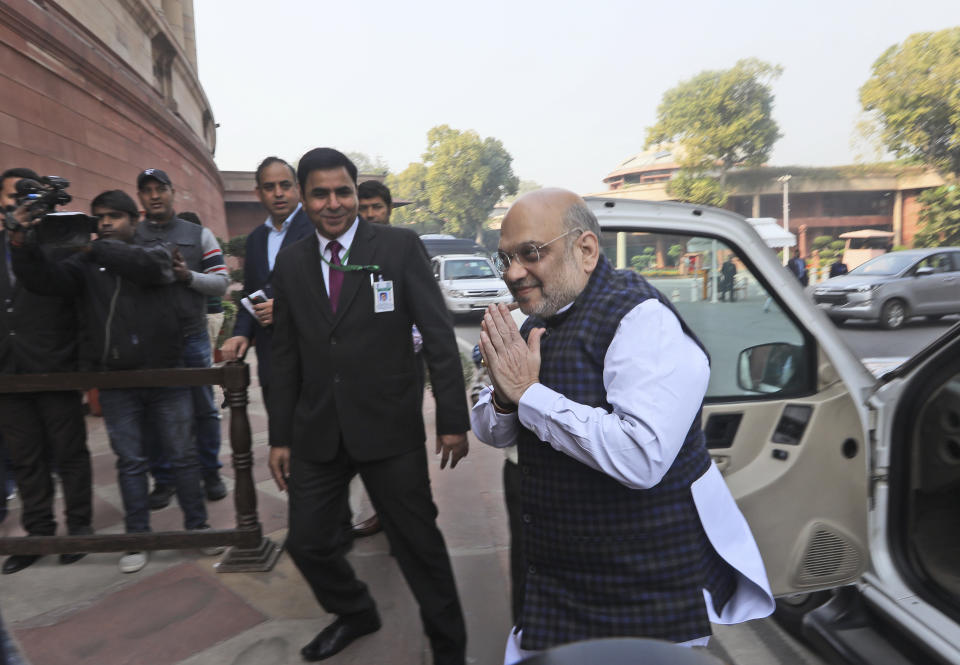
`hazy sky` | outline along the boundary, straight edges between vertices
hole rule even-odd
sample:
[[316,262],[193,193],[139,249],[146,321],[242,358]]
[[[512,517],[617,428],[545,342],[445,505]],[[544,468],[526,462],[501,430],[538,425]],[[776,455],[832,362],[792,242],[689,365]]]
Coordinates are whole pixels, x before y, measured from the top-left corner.
[[879,54],[912,33],[960,25],[960,0],[762,2],[758,0],[646,2],[639,0],[591,0],[575,4],[552,1],[500,0],[472,3],[455,1],[194,0],[200,77],[219,123],[216,163],[224,170],[253,170],[262,157],[275,153],[293,161],[309,148],[325,145],[381,157],[395,173],[422,157],[428,129],[441,123],[500,139],[514,159],[513,170],[521,178],[588,193],[603,190],[601,179],[620,162],[641,149],[664,91],[704,70],[728,68],[741,58],[754,57],[785,67],[775,86],[775,116],[783,134],[774,151],[771,164],[832,165],[854,162],[862,151],[853,144],[859,112],[858,91]]

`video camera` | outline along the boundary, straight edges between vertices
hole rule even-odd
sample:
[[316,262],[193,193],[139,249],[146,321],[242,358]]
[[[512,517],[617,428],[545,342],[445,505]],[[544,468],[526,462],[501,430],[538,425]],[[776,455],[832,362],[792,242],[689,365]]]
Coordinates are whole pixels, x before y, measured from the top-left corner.
[[[73,198],[66,191],[70,184],[68,180],[55,176],[46,176],[37,180],[26,178],[19,180],[16,184],[16,204],[18,208],[25,204],[31,220],[39,220],[38,224],[27,229],[27,233],[34,233],[38,243],[47,248],[77,248],[87,245],[97,228],[96,219],[84,213],[78,212],[56,212],[55,208],[70,202]],[[4,226],[11,231],[21,230],[25,226],[14,218],[12,212],[8,212],[4,219]]]

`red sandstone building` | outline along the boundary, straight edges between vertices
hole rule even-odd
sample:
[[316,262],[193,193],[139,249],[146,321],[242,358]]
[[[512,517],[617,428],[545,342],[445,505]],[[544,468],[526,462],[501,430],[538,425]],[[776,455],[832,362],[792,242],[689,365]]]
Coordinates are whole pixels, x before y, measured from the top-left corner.
[[[891,164],[820,168],[798,167],[765,167],[732,171],[727,178],[733,190],[726,207],[746,217],[773,217],[782,223],[784,207],[784,188],[788,188],[789,228],[797,236],[801,254],[807,255],[815,237],[823,235],[837,236],[843,232],[865,229],[894,232],[893,245],[911,246],[918,227],[919,207],[917,197],[923,190],[944,184],[938,173],[923,168]],[[681,168],[670,150],[654,150],[639,153],[627,159],[603,179],[609,190],[597,195],[648,200],[672,200],[666,190],[667,181]]]
[[42,175],[57,175],[69,179],[74,200],[67,208],[86,211],[92,198],[106,189],[122,189],[134,196],[136,175],[145,168],[161,168],[171,176],[176,192],[175,206],[178,211],[194,210],[218,237],[227,236],[221,177],[213,159],[217,136],[212,111],[198,79],[192,0],[1,0],[0,5],[0,169],[28,166]]

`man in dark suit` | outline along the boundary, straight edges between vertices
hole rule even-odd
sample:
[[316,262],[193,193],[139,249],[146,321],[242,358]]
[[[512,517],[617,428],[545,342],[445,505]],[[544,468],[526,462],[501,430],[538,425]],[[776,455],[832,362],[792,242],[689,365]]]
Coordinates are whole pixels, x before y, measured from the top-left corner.
[[226,340],[221,349],[225,360],[234,360],[244,356],[251,343],[255,343],[258,363],[258,374],[265,403],[269,403],[268,396],[271,374],[271,354],[273,323],[273,294],[270,279],[279,250],[311,233],[313,228],[300,203],[300,195],[295,173],[291,165],[279,157],[271,156],[263,160],[256,170],[256,193],[269,215],[266,221],[251,232],[246,239],[244,266],[244,293],[248,296],[262,289],[267,296],[263,302],[254,305],[256,318],[241,306],[238,311],[232,337]]
[[424,425],[415,389],[416,373],[411,327],[415,323],[421,332],[436,403],[437,454],[442,452],[441,469],[450,461],[452,467],[467,454],[468,415],[463,377],[453,328],[421,242],[412,231],[358,220],[357,168],[343,153],[322,147],[302,156],[297,173],[305,209],[317,232],[281,251],[274,272],[274,321],[270,469],[280,489],[289,491],[290,516],[286,548],[324,609],[338,617],[300,651],[308,662],[330,657],[355,639],[380,628],[378,612],[365,584],[357,579],[345,556],[350,549],[348,483],[359,472],[379,515],[394,555],[417,600],[436,664],[463,665],[465,657],[465,628],[449,558],[438,527],[427,472]]

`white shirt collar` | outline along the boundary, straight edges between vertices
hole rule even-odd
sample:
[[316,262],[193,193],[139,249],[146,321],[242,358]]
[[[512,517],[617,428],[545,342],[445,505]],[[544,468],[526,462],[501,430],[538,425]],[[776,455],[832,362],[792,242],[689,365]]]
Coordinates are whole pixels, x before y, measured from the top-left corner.
[[279,230],[274,226],[272,218],[268,216],[264,223],[272,232],[283,232],[290,224],[292,220],[301,209],[302,207],[302,203],[298,203],[298,205],[295,209],[283,222]]
[[[356,234],[359,218],[355,218],[355,220],[347,230],[336,239],[341,245],[344,251],[349,249]],[[321,256],[325,255],[327,246],[332,240],[325,237],[315,230],[315,233],[318,239]]]

